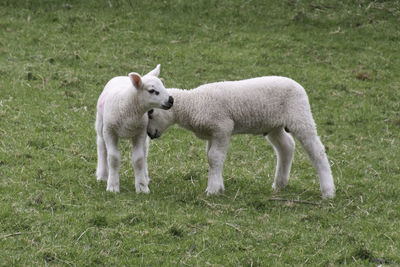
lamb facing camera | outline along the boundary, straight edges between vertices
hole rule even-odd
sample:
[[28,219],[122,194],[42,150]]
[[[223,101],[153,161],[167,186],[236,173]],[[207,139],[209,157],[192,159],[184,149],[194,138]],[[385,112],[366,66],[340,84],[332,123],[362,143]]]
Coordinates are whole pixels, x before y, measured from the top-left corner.
[[119,169],[121,158],[118,148],[118,142],[119,138],[130,138],[132,145],[132,163],[134,170],[136,192],[150,193],[148,186],[149,178],[147,168],[147,163],[148,141],[146,130],[148,119],[146,112],[153,108],[159,108],[168,109],[172,107],[173,103],[173,99],[166,90],[163,83],[158,77],[160,70],[160,64],[155,69],[142,77],[137,73],[133,72],[126,76],[115,77],[107,83],[97,102],[97,111],[95,127],[97,135],[97,145],[98,161],[96,175],[98,181],[107,181],[107,191],[114,192],[119,192]]
[[209,165],[208,186],[206,191],[208,195],[216,194],[224,191],[222,172],[230,137],[235,134],[263,134],[272,145],[277,156],[277,162],[274,181],[272,187],[276,189],[283,188],[288,184],[290,170],[294,154],[295,144],[291,134],[297,138],[307,153],[317,172],[320,184],[320,189],[324,198],[334,198],[335,188],[329,163],[323,146],[317,134],[315,123],[313,119],[307,95],[303,87],[296,82],[288,78],[275,76],[268,76],[238,81],[231,81],[206,84],[191,90],[167,89],[167,92],[175,99],[174,106],[169,110],[155,109],[149,113],[148,135],[152,138],[160,137],[169,126],[176,124],[194,133],[197,137],[207,140],[207,154]]

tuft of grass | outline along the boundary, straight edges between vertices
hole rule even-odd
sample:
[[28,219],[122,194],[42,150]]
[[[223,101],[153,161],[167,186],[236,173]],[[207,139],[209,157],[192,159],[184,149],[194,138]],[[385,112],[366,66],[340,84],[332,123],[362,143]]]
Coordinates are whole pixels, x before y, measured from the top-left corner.
[[[142,1],[130,0],[94,1],[2,0],[0,6],[0,167],[0,265],[89,265],[148,266],[171,265],[213,266],[352,265],[356,266],[399,265],[400,179],[399,151],[400,104],[398,46],[400,38],[400,1],[259,0]],[[107,80],[131,72],[145,73],[158,64],[168,87],[193,88],[203,83],[271,75],[283,75],[294,79],[306,88],[321,139],[326,148],[337,188],[337,197],[332,200],[322,200],[315,171],[298,144],[288,187],[278,193],[271,190],[276,159],[273,150],[262,137],[242,135],[232,137],[224,170],[225,194],[206,198],[207,173],[208,169],[204,142],[195,138],[193,134],[176,127],[169,129],[160,140],[152,141],[149,155],[150,195],[135,194],[129,142],[121,142],[121,194],[105,193],[106,185],[95,180],[96,152],[94,125],[96,102]]]

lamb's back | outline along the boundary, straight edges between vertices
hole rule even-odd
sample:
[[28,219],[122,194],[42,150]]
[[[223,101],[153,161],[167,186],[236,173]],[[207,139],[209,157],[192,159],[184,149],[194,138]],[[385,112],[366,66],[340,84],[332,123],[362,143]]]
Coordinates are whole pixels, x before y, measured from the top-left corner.
[[308,105],[308,99],[303,87],[291,79],[285,77],[273,76],[262,77],[245,80],[220,82],[202,85],[194,90],[195,97],[200,103],[203,115],[207,118],[220,120],[221,119],[228,118],[234,122],[234,132],[237,133],[257,131],[266,131],[271,128],[281,125],[286,120],[290,113],[296,112],[297,105]]

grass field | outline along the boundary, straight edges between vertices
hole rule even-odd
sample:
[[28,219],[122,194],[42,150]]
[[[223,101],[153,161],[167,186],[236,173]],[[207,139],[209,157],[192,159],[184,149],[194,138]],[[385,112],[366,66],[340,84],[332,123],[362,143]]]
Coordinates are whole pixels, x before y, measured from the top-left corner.
[[[130,0],[90,1],[0,0],[0,266],[68,265],[159,266],[179,265],[200,266],[327,266],[348,265],[359,266],[400,266],[400,58],[400,1],[256,0],[142,1]],[[208,169],[204,143],[189,132],[176,127],[170,129],[159,140],[151,141],[149,163],[151,195],[135,194],[129,141],[121,142],[121,194],[107,193],[105,183],[97,183],[95,176],[96,154],[94,125],[96,101],[106,82],[113,77],[134,71],[144,74],[159,64],[167,87],[192,88],[204,83],[269,75],[280,75],[293,78],[306,88],[321,139],[326,147],[337,189],[337,197],[332,200],[322,200],[316,173],[301,147],[297,145],[289,186],[281,192],[271,191],[276,159],[271,146],[260,136],[233,136],[224,170],[225,194],[208,198],[205,193]]]

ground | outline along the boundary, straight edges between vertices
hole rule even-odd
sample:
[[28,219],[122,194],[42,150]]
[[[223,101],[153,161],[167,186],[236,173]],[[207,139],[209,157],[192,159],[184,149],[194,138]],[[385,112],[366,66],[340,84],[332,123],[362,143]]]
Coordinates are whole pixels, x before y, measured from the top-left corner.
[[[0,265],[117,265],[264,266],[335,265],[374,266],[381,264],[396,266],[400,265],[400,195],[400,148],[400,65],[398,49],[400,38],[400,1],[298,1],[294,0],[274,1],[215,1],[211,0],[189,1],[88,1],[2,0],[0,7]],[[121,194],[107,193],[105,183],[96,182],[96,140],[94,128],[96,101],[108,79],[134,71],[143,74],[154,68],[159,62],[167,87],[192,88],[207,82],[242,79],[267,75],[289,76],[304,86],[308,94],[320,137],[326,147],[337,189],[336,199],[322,201],[316,174],[300,145],[296,149],[289,185],[284,191],[275,192],[271,189],[275,165],[274,149],[260,136],[235,136],[230,146],[224,170],[225,194],[213,197],[205,196],[208,169],[204,143],[189,132],[176,127],[169,129],[159,140],[151,141],[149,159],[150,195],[135,194],[129,142],[122,142]]]

